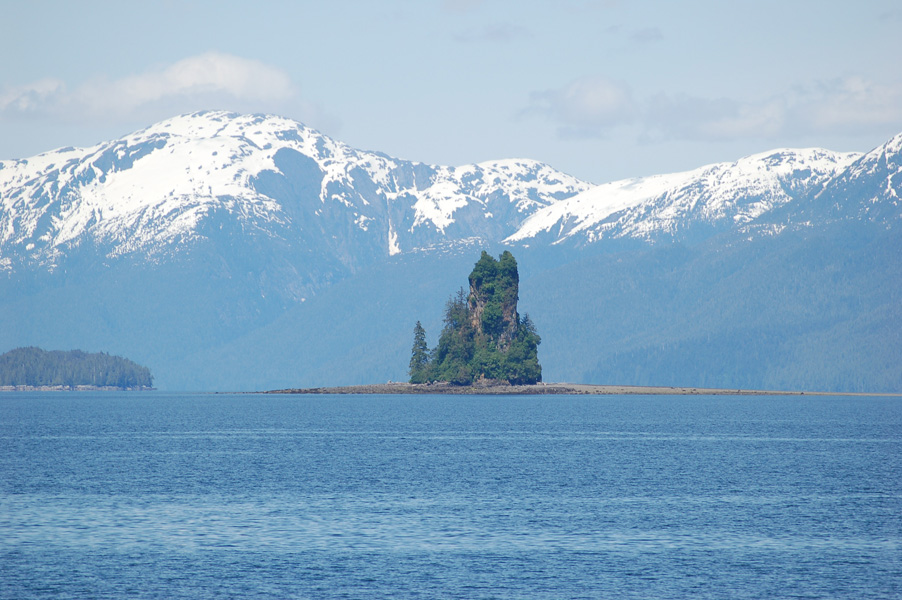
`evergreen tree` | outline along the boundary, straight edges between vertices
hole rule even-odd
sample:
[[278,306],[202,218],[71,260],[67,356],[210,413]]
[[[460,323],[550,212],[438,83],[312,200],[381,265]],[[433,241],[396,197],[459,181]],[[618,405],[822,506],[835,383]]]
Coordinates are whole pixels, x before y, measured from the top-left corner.
[[503,292],[502,302],[511,302],[515,303],[519,300],[518,295],[519,279],[517,262],[513,256],[508,250],[502,253],[498,262],[498,278],[499,284]]
[[534,384],[542,380],[541,367],[538,361],[537,348],[541,341],[540,337],[536,332],[535,327],[527,313],[520,321],[516,337],[512,342],[504,358],[504,366],[506,377],[511,384]]
[[428,372],[430,360],[425,331],[420,322],[421,321],[417,321],[414,330],[414,340],[409,368],[410,383],[425,383],[428,379]]
[[475,265],[469,277],[469,281],[471,288],[480,289],[486,289],[491,293],[494,289],[494,283],[498,274],[498,263],[493,257],[483,250],[480,258]]
[[432,368],[430,370],[430,379],[437,381],[446,381],[462,385],[472,383],[473,377],[470,365],[474,352],[474,331],[470,322],[468,305],[464,291],[460,289],[456,296],[452,296],[446,304],[444,326],[437,346],[433,354]]

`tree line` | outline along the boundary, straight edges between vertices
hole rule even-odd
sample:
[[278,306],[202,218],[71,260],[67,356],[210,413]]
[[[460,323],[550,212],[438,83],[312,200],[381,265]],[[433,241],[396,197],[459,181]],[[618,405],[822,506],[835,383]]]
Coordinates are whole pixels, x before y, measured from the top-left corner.
[[112,356],[106,353],[88,353],[80,350],[66,351],[46,351],[36,347],[16,348],[0,356],[0,386],[66,386],[70,387],[81,386],[115,387],[120,388],[147,388],[152,387],[153,378],[148,368],[118,356]]

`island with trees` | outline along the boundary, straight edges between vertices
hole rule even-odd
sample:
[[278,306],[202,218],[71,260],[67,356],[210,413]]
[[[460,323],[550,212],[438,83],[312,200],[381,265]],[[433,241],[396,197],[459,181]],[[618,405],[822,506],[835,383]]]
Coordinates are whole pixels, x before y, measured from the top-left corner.
[[72,390],[87,389],[142,390],[152,389],[153,377],[148,368],[127,359],[101,352],[90,353],[79,350],[67,351],[48,351],[35,347],[16,348],[0,356],[0,390]]
[[526,315],[520,316],[517,309],[519,297],[519,276],[516,260],[507,250],[496,260],[484,250],[469,277],[469,293],[462,289],[450,298],[445,305],[444,325],[435,348],[429,349],[421,321],[416,322],[409,369],[409,381],[332,387],[294,388],[266,391],[271,394],[314,394],[533,395],[763,395],[795,396],[815,393],[821,395],[865,395],[818,392],[729,389],[692,387],[605,385],[542,382],[542,368],[538,361],[537,348],[541,340],[531,319]]
[[469,294],[462,289],[448,300],[445,307],[444,325],[435,348],[430,351],[426,342],[426,333],[418,320],[414,329],[414,341],[409,367],[410,384],[442,382],[466,387],[479,382],[507,383],[511,385],[534,385],[542,380],[542,372],[537,355],[537,348],[541,340],[529,315],[520,316],[517,309],[519,297],[519,274],[516,260],[509,251],[503,252],[497,260],[484,251],[469,276]]

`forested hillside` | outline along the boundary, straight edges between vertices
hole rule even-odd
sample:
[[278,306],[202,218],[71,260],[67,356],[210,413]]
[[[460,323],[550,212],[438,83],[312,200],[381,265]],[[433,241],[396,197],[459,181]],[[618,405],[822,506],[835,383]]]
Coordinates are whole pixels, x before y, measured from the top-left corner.
[[0,386],[27,386],[32,387],[53,386],[72,387],[83,386],[112,387],[126,389],[151,388],[153,378],[148,368],[121,357],[102,353],[87,353],[80,350],[66,351],[45,351],[36,347],[26,347],[13,350],[0,356]]
[[[506,353],[513,313],[504,313],[504,281],[487,293],[477,323],[466,295],[443,304],[484,248],[496,259],[505,249],[518,256],[520,296],[542,334],[542,379],[552,381],[838,391],[899,391],[902,380],[902,133],[864,155],[820,149],[775,150],[687,171],[592,185],[534,161],[507,159],[453,167],[413,162],[355,149],[290,120],[271,116],[214,112],[185,115],[92,148],[66,148],[18,161],[0,161],[0,347],[105,348],[153,368],[158,387],[171,390],[250,390],[360,384],[404,378],[410,356],[410,328],[420,318],[422,344],[441,378],[495,377],[519,345]],[[497,338],[479,353],[468,339],[478,324],[482,339]],[[462,326],[442,337],[443,319]]]

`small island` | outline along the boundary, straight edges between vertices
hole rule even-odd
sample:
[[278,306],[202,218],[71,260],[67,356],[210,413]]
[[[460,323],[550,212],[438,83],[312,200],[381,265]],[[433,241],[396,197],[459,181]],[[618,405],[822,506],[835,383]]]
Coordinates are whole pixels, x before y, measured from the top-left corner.
[[[469,277],[469,294],[460,289],[445,305],[444,324],[436,348],[429,350],[426,341],[426,333],[420,322],[416,322],[409,369],[409,381],[343,386],[279,389],[262,392],[267,394],[460,395],[675,395],[788,396],[818,395],[837,396],[863,396],[875,394],[855,393],[663,386],[607,385],[579,383],[544,383],[536,351],[541,340],[530,317],[518,314],[519,278],[516,260],[510,252],[504,251],[497,261],[484,250]],[[899,394],[876,394],[883,396],[899,396]]]
[[16,348],[0,356],[0,391],[59,390],[63,391],[80,390],[152,390],[153,377],[148,368],[124,358],[103,353],[88,353],[80,350],[64,351],[46,351],[37,347]]
[[409,367],[410,383],[416,384],[444,382],[452,385],[465,386],[504,383],[511,385],[534,385],[542,380],[542,370],[537,358],[537,348],[541,340],[530,317],[518,314],[519,278],[517,262],[509,251],[503,252],[497,261],[484,250],[469,276],[469,294],[462,288],[446,302],[443,328],[436,347],[431,351],[427,348],[425,331],[418,320],[414,328],[414,340]]

